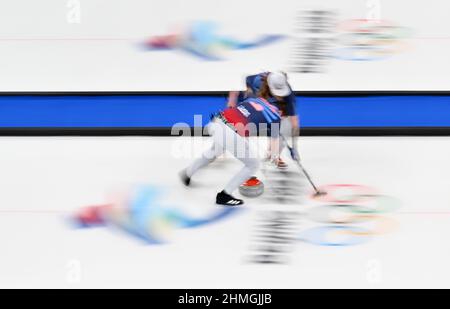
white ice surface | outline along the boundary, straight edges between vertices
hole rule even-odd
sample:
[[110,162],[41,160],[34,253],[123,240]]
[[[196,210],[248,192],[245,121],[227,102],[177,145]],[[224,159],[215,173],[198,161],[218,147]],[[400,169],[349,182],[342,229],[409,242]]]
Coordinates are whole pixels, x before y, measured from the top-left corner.
[[[109,193],[136,184],[152,184],[163,188],[168,200],[194,212],[215,211],[214,196],[240,164],[232,158],[220,159],[195,177],[193,188],[185,189],[178,181],[177,172],[191,161],[191,156],[180,157],[179,146],[192,138],[132,137],[98,138],[75,137],[15,138],[0,138],[1,159],[0,164],[0,288],[26,287],[98,288],[313,288],[450,287],[450,241],[450,211],[449,176],[450,139],[437,137],[418,138],[408,137],[307,137],[301,139],[301,151],[304,164],[319,184],[353,183],[375,187],[379,192],[399,199],[403,207],[389,216],[398,221],[398,229],[389,234],[377,236],[365,244],[346,247],[323,247],[299,242],[290,256],[290,263],[283,265],[265,265],[244,263],[251,241],[250,236],[260,204],[260,199],[250,199],[241,213],[217,223],[193,229],[176,230],[165,245],[149,245],[121,231],[108,228],[73,229],[66,217],[82,206],[105,203]],[[370,280],[375,263],[378,280]],[[192,147],[197,153],[202,147],[196,144]]]

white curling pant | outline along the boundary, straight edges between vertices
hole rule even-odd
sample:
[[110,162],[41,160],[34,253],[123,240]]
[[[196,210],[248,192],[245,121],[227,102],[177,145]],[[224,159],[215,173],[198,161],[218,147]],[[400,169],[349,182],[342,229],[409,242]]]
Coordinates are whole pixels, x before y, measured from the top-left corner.
[[219,119],[214,119],[208,126],[208,130],[213,139],[213,143],[211,147],[203,153],[201,157],[195,160],[186,170],[187,176],[191,177],[201,168],[207,165],[220,155],[227,151],[234,155],[239,160],[245,165],[242,168],[237,174],[233,176],[224,189],[226,193],[231,194],[243,183],[256,173],[259,167],[259,160],[256,152],[251,149],[248,139],[238,134]]

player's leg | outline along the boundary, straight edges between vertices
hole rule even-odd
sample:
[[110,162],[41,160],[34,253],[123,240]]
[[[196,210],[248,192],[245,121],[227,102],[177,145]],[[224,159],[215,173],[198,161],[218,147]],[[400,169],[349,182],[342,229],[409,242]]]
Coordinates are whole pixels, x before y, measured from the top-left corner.
[[180,172],[180,177],[183,183],[187,186],[190,184],[191,177],[200,169],[213,162],[216,158],[224,153],[224,149],[221,141],[223,133],[222,134],[223,128],[217,126],[217,123],[213,122],[208,127],[210,135],[211,134],[213,142],[211,146],[197,159],[192,162],[188,167]]
[[224,130],[221,142],[223,143],[223,149],[231,153],[244,164],[240,171],[229,180],[223,191],[219,192],[216,199],[217,204],[229,205],[233,206],[243,204],[243,201],[232,196],[233,192],[243,183],[256,173],[259,167],[259,160],[255,151],[250,146],[248,139],[239,135],[223,123]]

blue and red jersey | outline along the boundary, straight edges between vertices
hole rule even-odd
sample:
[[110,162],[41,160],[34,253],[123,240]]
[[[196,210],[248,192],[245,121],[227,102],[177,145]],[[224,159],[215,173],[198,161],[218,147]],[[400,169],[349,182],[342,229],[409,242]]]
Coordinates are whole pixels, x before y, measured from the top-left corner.
[[[249,97],[256,97],[261,87],[264,78],[267,78],[269,72],[264,72],[256,75],[246,76],[246,84],[247,88],[252,92],[250,93],[244,92],[240,92],[238,99],[238,101],[242,101]],[[296,108],[296,97],[293,91],[291,94],[283,98],[282,102],[280,102],[274,97],[270,97],[268,100],[271,104],[277,106],[282,112],[283,116],[293,116],[297,115]]]
[[[279,125],[281,118],[279,109],[275,106],[271,104],[266,100],[262,98],[248,98],[238,103],[236,107],[228,108],[221,112],[220,114],[223,119],[234,127],[239,135],[244,136],[250,136],[261,135],[263,130],[267,129],[267,133],[273,136],[278,136],[279,132]],[[277,130],[271,130],[273,126],[277,126]]]

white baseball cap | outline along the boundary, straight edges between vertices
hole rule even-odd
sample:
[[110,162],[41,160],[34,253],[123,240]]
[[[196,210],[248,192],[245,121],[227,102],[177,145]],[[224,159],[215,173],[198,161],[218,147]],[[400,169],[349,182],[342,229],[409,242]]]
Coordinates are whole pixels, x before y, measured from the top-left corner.
[[284,73],[278,72],[270,72],[267,78],[268,85],[270,90],[273,95],[283,97],[287,96],[291,94],[291,89],[288,84],[286,75]]

